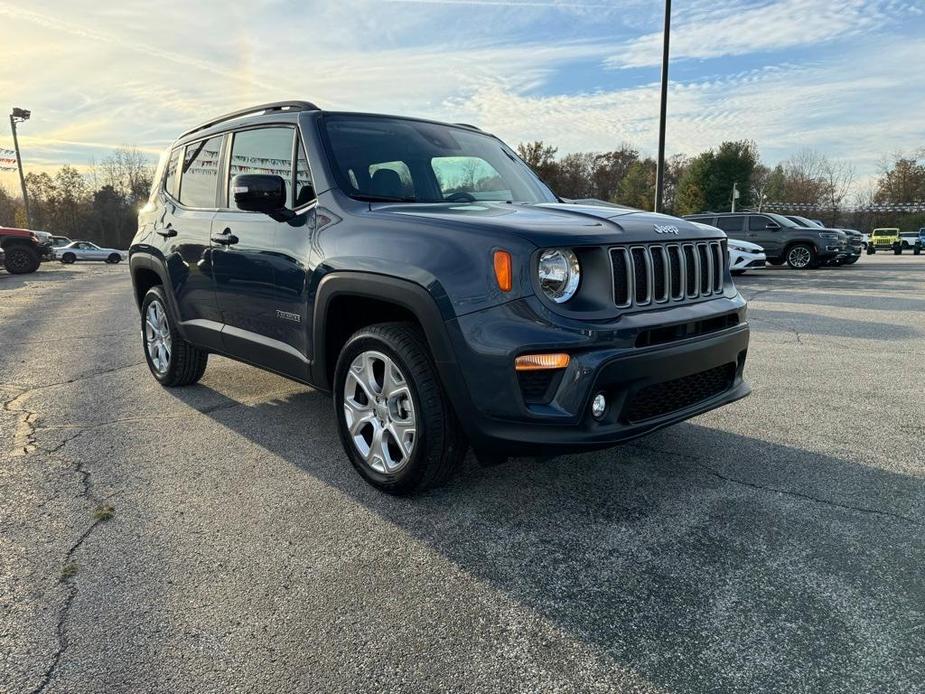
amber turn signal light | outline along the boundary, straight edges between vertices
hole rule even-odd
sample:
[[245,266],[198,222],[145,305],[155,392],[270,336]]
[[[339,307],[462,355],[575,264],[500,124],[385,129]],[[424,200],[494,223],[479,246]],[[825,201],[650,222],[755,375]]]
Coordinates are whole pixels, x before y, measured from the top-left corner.
[[494,271],[499,288],[504,292],[509,292],[512,288],[512,262],[510,252],[503,250],[495,250],[493,258]]
[[526,371],[559,369],[567,367],[570,361],[569,355],[565,353],[548,353],[544,354],[535,354],[521,355],[515,359],[515,371]]

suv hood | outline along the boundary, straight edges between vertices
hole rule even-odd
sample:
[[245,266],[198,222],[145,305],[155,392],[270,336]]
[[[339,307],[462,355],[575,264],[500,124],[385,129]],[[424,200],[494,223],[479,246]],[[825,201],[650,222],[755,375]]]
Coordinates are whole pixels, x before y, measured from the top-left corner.
[[667,215],[626,208],[561,203],[515,204],[492,202],[463,203],[374,204],[370,207],[374,214],[398,215],[445,226],[476,228],[501,234],[512,234],[540,246],[663,241],[667,242],[684,239],[718,238],[722,232],[704,230],[685,220]]

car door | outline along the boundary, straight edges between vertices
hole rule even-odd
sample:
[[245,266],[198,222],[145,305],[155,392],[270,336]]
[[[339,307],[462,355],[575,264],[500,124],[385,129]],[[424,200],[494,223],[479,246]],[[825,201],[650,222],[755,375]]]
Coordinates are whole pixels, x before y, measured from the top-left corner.
[[212,218],[216,214],[219,173],[224,137],[220,135],[187,144],[174,150],[168,162],[163,191],[166,196],[164,217],[156,223],[154,230],[161,246],[179,316],[189,339],[199,345],[220,350],[222,323],[216,300],[212,276],[210,235]]
[[102,249],[98,246],[92,243],[86,243],[87,251],[87,259],[92,260],[105,260],[107,256]]
[[730,239],[736,239],[743,240],[745,233],[745,215],[725,215],[716,217],[715,226],[725,232]]
[[770,217],[763,215],[755,214],[748,217],[748,223],[747,240],[762,246],[769,257],[778,257],[783,251],[783,245],[780,225]]
[[293,151],[296,131],[293,125],[267,125],[237,131],[229,136],[223,185],[224,204],[212,221],[212,260],[216,294],[224,325],[222,335],[224,349],[231,355],[270,369],[300,378],[307,378],[308,365],[303,342],[293,336],[304,334],[304,311],[287,301],[285,287],[292,283],[286,276],[290,263],[285,250],[293,243],[289,222],[277,221],[265,214],[235,209],[230,187],[234,175],[250,173],[281,176],[287,183],[287,207],[293,207]]

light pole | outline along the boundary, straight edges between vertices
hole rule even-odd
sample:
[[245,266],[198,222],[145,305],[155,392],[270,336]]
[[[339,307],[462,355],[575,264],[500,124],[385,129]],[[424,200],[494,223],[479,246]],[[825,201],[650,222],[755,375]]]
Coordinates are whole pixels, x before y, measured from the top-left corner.
[[740,198],[740,193],[737,187],[737,182],[733,183],[732,193],[731,212],[736,212],[736,201]]
[[31,116],[31,111],[22,108],[14,107],[10,116],[10,121],[21,186],[27,225],[30,229],[32,227],[29,203],[23,169],[22,160],[18,143],[16,124],[28,120]]
[[665,139],[667,104],[668,76],[670,24],[671,10],[671,0],[665,0],[664,32],[663,37],[663,53],[661,75],[660,115],[659,128],[659,138],[656,177],[656,185],[654,207],[655,212],[662,212],[665,159]]

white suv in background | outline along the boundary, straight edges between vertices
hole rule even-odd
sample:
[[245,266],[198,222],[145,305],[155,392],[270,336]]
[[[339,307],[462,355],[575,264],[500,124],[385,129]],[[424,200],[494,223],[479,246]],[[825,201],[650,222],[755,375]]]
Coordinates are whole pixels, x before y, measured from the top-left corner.
[[[763,268],[766,264],[766,255],[762,247],[754,243],[728,238],[727,243],[728,252],[731,274],[736,275],[743,275],[747,270]],[[721,231],[717,228],[697,221],[692,223],[705,230],[714,231]]]

